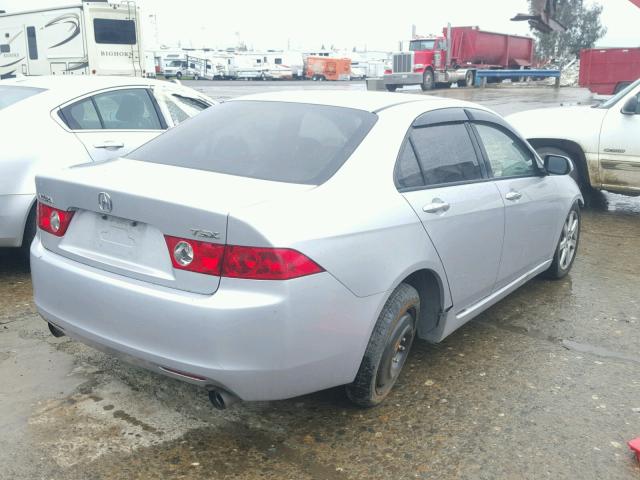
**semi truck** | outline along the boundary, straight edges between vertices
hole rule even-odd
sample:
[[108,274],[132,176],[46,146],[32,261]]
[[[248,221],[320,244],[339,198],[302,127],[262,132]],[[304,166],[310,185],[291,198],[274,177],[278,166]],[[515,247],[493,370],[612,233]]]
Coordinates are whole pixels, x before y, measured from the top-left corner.
[[581,49],[580,58],[579,85],[588,89],[594,93],[604,95],[611,95],[617,93],[629,85],[640,77],[640,48],[594,48],[596,49]]
[[0,13],[0,79],[29,75],[117,75],[146,76],[146,69],[144,51],[142,46],[138,8],[133,1],[110,3],[103,1],[79,1],[71,5],[28,11]]
[[387,90],[394,91],[398,88],[409,85],[420,85],[423,90],[429,90],[437,86],[449,86],[454,83],[461,87],[474,85],[475,73],[480,69],[522,69],[531,68],[533,62],[534,44],[533,38],[483,31],[476,27],[447,27],[443,28],[443,35],[429,38],[415,38],[409,42],[409,51],[394,52],[391,69],[385,71],[384,82]]

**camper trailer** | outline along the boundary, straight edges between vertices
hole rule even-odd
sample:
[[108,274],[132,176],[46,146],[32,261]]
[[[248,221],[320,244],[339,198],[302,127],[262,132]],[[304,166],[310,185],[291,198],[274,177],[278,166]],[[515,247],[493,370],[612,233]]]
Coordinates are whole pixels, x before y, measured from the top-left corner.
[[142,44],[138,9],[133,1],[110,3],[102,1],[85,1],[69,6],[0,14],[0,79],[29,75],[112,75],[145,76],[147,72]]

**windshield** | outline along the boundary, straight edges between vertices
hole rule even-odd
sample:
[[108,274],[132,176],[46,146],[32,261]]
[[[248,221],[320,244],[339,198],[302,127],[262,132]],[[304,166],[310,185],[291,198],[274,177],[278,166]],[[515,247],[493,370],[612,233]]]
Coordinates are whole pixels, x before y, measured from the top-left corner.
[[415,40],[410,42],[410,46],[409,47],[410,51],[415,51],[434,50],[435,40],[431,39],[433,40]]
[[0,86],[0,110],[44,91],[45,89],[29,87],[13,86]]
[[356,149],[377,120],[377,115],[362,110],[310,104],[262,101],[232,101],[211,108],[146,144],[131,154],[129,158],[150,162],[272,181],[314,185],[323,183],[336,173]]
[[184,63],[186,66],[186,62],[185,62],[178,60],[174,60],[170,62],[169,63],[168,67],[182,67]]
[[628,93],[639,85],[640,85],[640,78],[622,90],[617,94],[600,104],[595,106],[595,108],[600,108],[607,109],[613,106],[621,99],[627,95]]

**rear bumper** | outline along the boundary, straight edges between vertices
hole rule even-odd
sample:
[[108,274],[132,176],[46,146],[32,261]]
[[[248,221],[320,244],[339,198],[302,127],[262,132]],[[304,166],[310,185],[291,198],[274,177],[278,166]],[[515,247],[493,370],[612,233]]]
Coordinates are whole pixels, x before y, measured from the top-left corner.
[[409,72],[405,73],[398,73],[388,74],[384,75],[384,81],[385,85],[417,85],[422,83],[422,73],[416,73]]
[[[386,295],[358,298],[327,272],[284,282],[250,281],[224,278],[216,295],[202,295],[179,291],[135,280],[78,263],[46,250],[37,237],[31,248],[31,263],[35,303],[43,318],[59,327],[69,336],[152,370],[205,386],[224,388],[244,400],[272,400],[292,397],[352,382],[357,373],[369,336]],[[163,367],[204,377],[203,381],[191,380],[167,373]]]
[[30,194],[24,195],[0,195],[0,247],[17,247],[21,246],[27,217],[34,200],[34,195]]

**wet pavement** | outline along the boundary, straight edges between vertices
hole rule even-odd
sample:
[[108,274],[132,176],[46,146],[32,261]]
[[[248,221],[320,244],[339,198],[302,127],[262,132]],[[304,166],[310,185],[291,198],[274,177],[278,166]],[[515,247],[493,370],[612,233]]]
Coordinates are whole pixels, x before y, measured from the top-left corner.
[[[0,251],[0,479],[139,479],[162,478],[312,479],[411,478],[446,479],[637,479],[640,471],[625,442],[640,435],[640,254],[640,199],[597,193],[590,209],[584,211],[580,252],[570,276],[560,281],[534,280],[437,345],[416,343],[400,380],[385,405],[367,411],[350,406],[340,388],[285,401],[241,404],[223,412],[212,409],[203,390],[122,363],[66,338],[54,339],[33,308],[27,263],[13,251]],[[590,96],[581,89],[518,88],[477,90],[446,90],[445,95],[468,97],[502,111],[588,100]],[[215,97],[234,96],[243,87],[200,82],[199,88]],[[266,86],[247,84],[246,89],[278,88],[266,81]],[[356,82],[345,87],[363,88]]]

